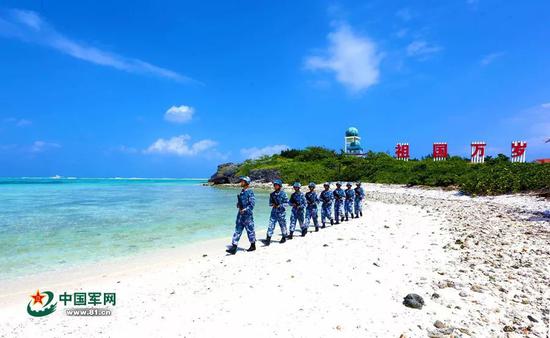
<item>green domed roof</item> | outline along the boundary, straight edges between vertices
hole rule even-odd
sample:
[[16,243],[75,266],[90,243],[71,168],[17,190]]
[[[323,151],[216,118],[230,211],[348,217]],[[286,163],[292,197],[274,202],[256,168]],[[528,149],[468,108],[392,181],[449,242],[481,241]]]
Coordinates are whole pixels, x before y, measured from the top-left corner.
[[351,142],[348,148],[351,151],[358,150],[362,150],[362,149],[361,145],[359,141],[354,141],[352,142]]
[[353,127],[351,127],[347,129],[345,135],[349,137],[350,136],[359,136],[359,132],[357,128]]

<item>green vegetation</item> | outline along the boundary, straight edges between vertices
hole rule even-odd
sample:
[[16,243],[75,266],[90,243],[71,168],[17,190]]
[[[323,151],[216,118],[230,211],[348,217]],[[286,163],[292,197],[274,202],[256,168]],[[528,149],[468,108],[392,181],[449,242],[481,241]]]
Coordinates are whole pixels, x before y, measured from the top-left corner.
[[507,157],[501,154],[494,158],[488,157],[485,164],[470,164],[469,160],[459,157],[451,157],[444,161],[435,161],[430,157],[426,157],[420,160],[400,161],[385,153],[368,152],[366,157],[360,158],[337,153],[331,150],[320,147],[309,147],[303,150],[293,149],[284,151],[279,154],[246,161],[240,165],[238,174],[247,176],[251,169],[275,169],[279,171],[282,179],[286,182],[300,181],[305,182],[313,181],[317,182],[341,180],[346,181],[355,181],[359,180],[368,182],[447,187],[451,186],[459,189],[465,193],[475,195],[492,195],[539,190],[550,191],[550,164],[522,163],[511,163]]

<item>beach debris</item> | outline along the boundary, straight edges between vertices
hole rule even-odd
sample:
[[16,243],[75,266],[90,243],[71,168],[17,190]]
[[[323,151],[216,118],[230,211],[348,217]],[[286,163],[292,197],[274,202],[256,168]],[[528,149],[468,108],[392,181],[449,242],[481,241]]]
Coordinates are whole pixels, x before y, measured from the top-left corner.
[[323,247],[328,247],[330,245],[327,244],[323,244]]
[[436,299],[440,298],[440,295],[437,293],[433,293],[431,296],[432,299]]
[[425,303],[422,297],[416,294],[412,293],[409,293],[404,299],[403,304],[408,307],[417,309],[421,309],[425,304]]

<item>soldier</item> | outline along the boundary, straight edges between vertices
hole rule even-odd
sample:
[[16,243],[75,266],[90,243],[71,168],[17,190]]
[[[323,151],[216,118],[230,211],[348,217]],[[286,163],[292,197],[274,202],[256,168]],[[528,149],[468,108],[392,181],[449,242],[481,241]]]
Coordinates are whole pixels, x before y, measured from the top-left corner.
[[278,179],[273,181],[274,191],[270,195],[269,204],[272,208],[270,216],[266,240],[265,243],[266,246],[270,245],[272,236],[275,228],[275,225],[278,221],[282,233],[282,237],[279,243],[285,243],[287,235],[286,219],[285,206],[289,203],[288,198],[286,194],[282,189],[282,180]]
[[330,192],[330,185],[328,182],[324,184],[324,191],[321,192],[320,197],[321,202],[322,200],[321,218],[322,224],[322,228],[325,228],[325,220],[328,219],[330,220],[330,224],[333,225],[334,221],[332,217],[332,206],[333,194],[331,190]]
[[240,184],[242,188],[241,192],[237,196],[237,207],[239,210],[237,214],[235,231],[232,240],[232,247],[225,251],[233,255],[237,252],[237,245],[244,229],[246,229],[247,235],[251,245],[247,251],[250,252],[256,250],[255,241],[255,233],[253,215],[253,211],[255,204],[255,198],[253,190],[249,188],[250,178],[246,176],[242,176],[240,179]]
[[345,220],[348,221],[348,215],[351,215],[352,220],[354,217],[353,208],[354,202],[355,192],[352,188],[352,184],[348,182],[346,185],[347,189],[345,191],[345,200],[344,204],[345,216]]
[[312,219],[315,227],[315,232],[319,231],[318,220],[318,216],[317,205],[320,201],[315,190],[316,185],[312,182],[307,185],[310,191],[305,194],[305,198],[307,203],[305,215],[305,228],[307,229],[309,226],[310,219]]
[[300,182],[296,182],[292,185],[295,191],[290,198],[290,204],[292,207],[291,212],[289,232],[288,239],[291,240],[296,227],[296,222],[298,221],[300,225],[302,237],[304,237],[307,233],[307,226],[304,226],[304,210],[306,206],[306,202],[304,194],[300,191],[301,187]]
[[335,199],[334,206],[334,217],[336,221],[335,224],[339,224],[341,222],[339,221],[344,221],[343,205],[345,197],[345,193],[343,189],[341,187],[341,182],[337,182],[336,185],[337,188],[333,191],[334,201]]
[[356,188],[354,189],[355,193],[354,205],[355,213],[356,218],[360,216],[362,217],[363,216],[362,211],[362,200],[364,199],[365,195],[363,188],[361,186],[361,182],[357,182],[356,184]]

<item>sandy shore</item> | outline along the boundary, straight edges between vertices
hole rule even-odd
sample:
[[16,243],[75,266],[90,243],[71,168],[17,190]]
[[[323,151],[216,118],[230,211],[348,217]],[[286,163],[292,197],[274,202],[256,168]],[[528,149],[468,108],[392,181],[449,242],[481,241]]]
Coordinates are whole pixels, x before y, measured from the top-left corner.
[[[96,336],[213,337],[401,337],[548,337],[550,293],[550,202],[529,196],[506,196],[490,198],[471,198],[449,191],[368,184],[363,218],[308,234],[305,238],[298,237],[284,244],[273,243],[269,248],[261,245],[255,253],[240,251],[234,256],[226,256],[224,250],[233,231],[228,229],[227,238],[209,241],[133,259],[115,261],[60,275],[43,275],[30,280],[0,284],[0,337]],[[64,314],[64,306],[59,303],[57,312],[42,318],[31,317],[24,311],[36,287],[56,293],[86,291],[117,292],[117,303],[109,317],[71,317]],[[413,292],[424,298],[425,306],[421,309],[412,309],[402,305],[403,297]],[[244,249],[249,245],[244,234],[239,247]],[[266,229],[259,229],[259,237],[263,238]]]

